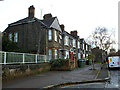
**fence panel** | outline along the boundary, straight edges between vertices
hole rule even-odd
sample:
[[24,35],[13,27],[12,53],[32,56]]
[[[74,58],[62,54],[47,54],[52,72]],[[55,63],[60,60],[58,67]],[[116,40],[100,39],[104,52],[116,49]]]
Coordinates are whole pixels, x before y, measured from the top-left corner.
[[49,60],[49,56],[46,55],[46,62],[47,62],[51,61]]
[[15,53],[7,52],[6,55],[6,63],[22,63],[23,58],[23,54],[21,53]]
[[40,62],[45,62],[45,55],[39,55],[37,56],[37,60],[38,64]]
[[2,55],[2,59],[0,63],[1,64],[9,64],[22,63],[38,63],[45,62],[49,62],[48,57],[46,55],[32,54],[26,53],[22,53],[10,52],[6,52],[0,51],[0,58]]
[[28,63],[35,63],[35,59],[36,55],[34,54],[25,54],[25,61],[23,62]]

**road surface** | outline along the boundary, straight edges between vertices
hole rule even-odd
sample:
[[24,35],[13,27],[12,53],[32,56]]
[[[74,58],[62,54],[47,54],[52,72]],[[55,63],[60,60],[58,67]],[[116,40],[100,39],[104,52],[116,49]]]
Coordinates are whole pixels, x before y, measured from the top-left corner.
[[110,71],[110,76],[111,74],[110,79],[111,77],[110,81],[106,82],[90,83],[80,84],[76,85],[66,86],[60,88],[109,88],[110,90],[110,88],[114,90],[120,90],[120,70],[117,70],[113,69],[111,70]]

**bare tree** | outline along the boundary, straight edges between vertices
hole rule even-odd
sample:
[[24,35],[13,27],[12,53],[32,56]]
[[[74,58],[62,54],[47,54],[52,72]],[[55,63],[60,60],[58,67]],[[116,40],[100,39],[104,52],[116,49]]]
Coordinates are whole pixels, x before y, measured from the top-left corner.
[[104,60],[102,59],[105,59],[105,51],[108,51],[111,45],[115,43],[115,40],[112,39],[113,32],[109,33],[108,29],[104,27],[97,27],[95,30],[89,37],[88,43],[93,47],[100,47],[98,48],[102,50],[101,55],[103,56],[101,58],[103,62]]
[[94,47],[98,47],[103,50],[106,50],[107,51],[113,43],[114,44],[115,44],[115,40],[112,40],[111,37],[113,34],[113,32],[109,33],[107,28],[103,27],[97,27],[93,33],[91,33],[93,34],[89,36],[89,39],[92,38],[90,39],[92,40],[88,40],[88,43],[92,45]]

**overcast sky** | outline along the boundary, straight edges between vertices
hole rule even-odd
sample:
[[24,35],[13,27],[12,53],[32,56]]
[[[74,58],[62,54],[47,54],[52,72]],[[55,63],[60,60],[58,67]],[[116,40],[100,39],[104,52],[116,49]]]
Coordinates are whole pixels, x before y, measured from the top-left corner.
[[110,30],[115,30],[116,33],[118,30],[118,1],[120,0],[3,0],[5,1],[0,1],[0,31],[4,31],[7,26],[11,23],[24,18],[28,16],[28,7],[32,5],[34,5],[35,9],[35,17],[41,19],[42,19],[43,15],[49,13],[50,13],[54,16],[57,16],[60,23],[65,25],[65,30],[69,32],[72,30],[77,30],[80,37],[81,38],[86,38],[94,31],[96,27],[101,26],[107,27]]

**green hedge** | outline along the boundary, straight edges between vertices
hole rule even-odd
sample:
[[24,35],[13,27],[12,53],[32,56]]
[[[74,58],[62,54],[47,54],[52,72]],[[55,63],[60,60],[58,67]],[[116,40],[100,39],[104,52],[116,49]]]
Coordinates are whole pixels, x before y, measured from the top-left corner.
[[70,59],[52,59],[51,61],[50,59],[50,64],[52,68],[57,67],[61,67],[65,65],[69,60]]

